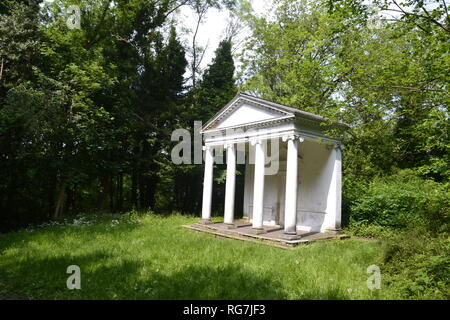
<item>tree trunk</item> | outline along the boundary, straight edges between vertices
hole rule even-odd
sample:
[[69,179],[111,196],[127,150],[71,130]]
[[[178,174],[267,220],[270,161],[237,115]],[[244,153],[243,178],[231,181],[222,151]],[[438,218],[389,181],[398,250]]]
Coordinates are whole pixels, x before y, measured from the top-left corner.
[[131,198],[132,206],[134,209],[138,208],[137,190],[138,180],[137,174],[137,170],[138,169],[134,168],[132,174],[132,179],[131,194]]
[[109,204],[111,214],[113,211],[114,213],[114,192],[115,192],[114,188],[113,177],[111,174],[108,180],[109,184]]
[[106,198],[106,197],[109,193],[110,184],[109,181],[109,177],[107,176],[102,176],[100,179],[100,183],[99,192],[97,200],[97,208],[99,211],[103,211]]
[[48,182],[47,191],[47,203],[46,218],[50,218],[52,214],[52,210],[54,213],[55,203],[55,188],[57,181],[56,176],[52,175]]
[[56,202],[55,209],[53,216],[55,219],[63,215],[64,204],[66,187],[66,183],[64,181],[60,186]]
[[4,59],[2,57],[0,65],[0,81],[2,80],[3,70],[4,63]]
[[117,199],[116,201],[117,211],[121,212],[122,210],[123,212],[123,174],[121,171],[117,176]]

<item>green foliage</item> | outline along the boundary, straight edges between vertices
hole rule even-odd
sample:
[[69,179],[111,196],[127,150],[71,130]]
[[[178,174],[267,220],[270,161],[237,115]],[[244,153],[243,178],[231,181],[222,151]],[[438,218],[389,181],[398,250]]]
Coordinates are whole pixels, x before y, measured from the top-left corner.
[[418,173],[411,170],[403,170],[393,175],[374,179],[365,188],[361,188],[350,206],[350,224],[347,231],[353,235],[383,239],[386,245],[383,260],[383,279],[388,285],[393,287],[401,293],[402,298],[409,299],[446,299],[450,297],[448,276],[450,269],[449,259],[450,255],[450,201],[448,185],[421,178]]
[[[0,173],[0,210],[3,222],[0,228],[4,230],[61,215],[66,211],[76,212],[84,208],[102,210],[109,204],[109,209],[119,211],[126,207],[148,208],[153,207],[160,177],[160,164],[170,162],[165,151],[170,145],[170,133],[177,124],[177,112],[183,98],[185,68],[187,63],[184,50],[167,16],[180,3],[176,1],[115,1],[113,6],[109,0],[85,1],[58,0],[39,6],[25,4],[0,15],[0,161],[3,169]],[[82,20],[81,29],[68,29],[66,8],[74,3],[80,7]]]
[[204,123],[209,119],[232,99],[237,92],[234,76],[235,67],[231,50],[231,40],[224,40],[220,42],[218,47],[215,52],[215,56],[212,62],[204,72],[202,81],[201,81],[197,90],[194,90],[195,102],[193,111],[196,120],[200,120]]
[[387,272],[385,279],[388,284],[398,288],[404,298],[409,299],[450,299],[450,280],[448,276],[450,271],[450,250],[449,231],[436,235],[420,228],[411,229],[406,232],[397,232],[392,234],[387,241],[387,246],[383,260],[383,264],[384,268]]
[[[443,297],[448,250],[450,154],[449,115],[450,19],[445,1],[403,1],[377,0],[373,2],[379,10],[396,12],[396,21],[381,21],[369,7],[356,0],[322,1],[276,0],[270,14],[260,17],[251,15],[248,1],[243,1],[238,11],[253,33],[244,45],[242,79],[237,79],[230,39],[221,41],[212,62],[191,88],[183,76],[188,66],[198,75],[198,60],[187,61],[185,48],[173,27],[184,23],[171,14],[180,6],[188,5],[204,15],[208,8],[234,8],[235,0],[161,0],[58,0],[41,4],[41,0],[7,0],[0,4],[0,231],[6,231],[32,223],[58,219],[64,214],[95,210],[119,212],[130,209],[150,209],[166,212],[199,213],[201,204],[202,167],[197,165],[175,166],[170,160],[170,133],[175,128],[192,128],[194,120],[206,121],[236,94],[236,80],[243,84],[241,88],[267,99],[348,123],[351,127],[343,137],[343,210],[350,220],[349,231],[357,235],[390,239],[401,230],[408,230],[390,243],[386,261],[390,277],[401,271],[399,292],[409,297]],[[81,29],[70,30],[66,24],[68,5],[80,6],[82,16]],[[216,165],[214,180],[217,184],[213,197],[224,198],[224,165]],[[312,293],[289,287],[285,291],[287,297],[310,297]],[[337,286],[326,290],[321,297],[346,297]],[[214,201],[214,212],[222,212],[222,201]],[[414,232],[423,244],[411,240],[407,232]],[[409,255],[414,265],[405,270]]]
[[[194,121],[202,121],[203,124],[231,100],[237,92],[234,75],[235,70],[233,56],[231,50],[231,42],[228,40],[224,40],[219,43],[218,47],[215,51],[215,56],[204,72],[202,80],[189,93],[184,104],[180,105],[180,115],[178,125],[191,130],[191,136],[194,137]],[[174,184],[171,191],[176,202],[168,207],[186,213],[196,213],[201,211],[201,199],[203,175],[203,167],[196,165],[173,166],[173,164],[168,164],[169,169],[164,169],[172,175],[171,178]],[[224,194],[225,184],[223,183],[225,176],[225,165],[216,165],[214,170],[215,180],[217,184],[214,189],[215,197],[222,198]],[[218,211],[223,212],[223,201],[213,201],[213,211]]]
[[441,230],[450,226],[449,205],[449,195],[448,188],[445,186],[430,180],[425,180],[419,177],[411,170],[403,170],[396,174],[387,177],[379,178],[375,178],[359,195],[352,203],[350,207],[351,213],[351,220],[369,223],[392,228],[400,228],[411,227],[417,225],[425,225],[434,230]]
[[[382,290],[371,291],[366,287],[368,265],[381,263],[383,248],[379,243],[354,240],[319,242],[293,250],[284,250],[266,245],[217,237],[183,228],[199,218],[177,215],[141,214],[132,213],[128,215],[82,215],[69,219],[0,236],[0,294],[5,298],[19,296],[34,299],[395,299],[400,295],[389,286],[382,285]],[[81,290],[66,290],[67,267],[74,264],[81,268]]]
[[365,220],[359,221],[352,220],[350,225],[348,225],[344,228],[344,232],[353,236],[367,238],[376,240],[382,238],[382,239],[387,238],[392,235],[391,234],[396,232],[395,229],[388,227],[369,223]]
[[[389,23],[380,19],[374,27],[371,22],[378,17],[366,6],[352,0],[315,2],[305,1],[277,0],[272,8],[273,14],[258,18],[251,16],[245,16],[253,33],[244,56],[244,83],[241,89],[251,91],[268,99],[348,123],[352,127],[344,138],[344,176],[347,190],[375,176],[391,173],[396,168],[406,168],[419,167],[422,174],[437,181],[448,181],[449,130],[448,95],[449,45],[443,29],[436,26],[432,19],[422,19],[421,24],[427,23],[431,26],[429,32],[425,32],[409,19]],[[445,15],[441,6],[435,12],[441,22]]]
[[349,18],[336,15],[329,15],[320,2],[304,1],[277,1],[275,5],[275,18],[258,18],[251,16],[247,17],[253,33],[251,40],[247,44],[247,54],[244,61],[247,69],[247,81],[242,88],[269,99],[310,112],[336,116],[340,106],[330,99],[336,92],[350,69],[342,63],[341,58],[353,36],[353,32],[358,26],[351,23]]
[[40,19],[37,6],[28,6],[17,4],[11,5],[8,14],[0,14],[0,107],[2,106],[7,90],[16,84],[25,81],[33,79],[32,67],[41,62],[42,58],[41,52],[43,36],[38,27],[40,22]]

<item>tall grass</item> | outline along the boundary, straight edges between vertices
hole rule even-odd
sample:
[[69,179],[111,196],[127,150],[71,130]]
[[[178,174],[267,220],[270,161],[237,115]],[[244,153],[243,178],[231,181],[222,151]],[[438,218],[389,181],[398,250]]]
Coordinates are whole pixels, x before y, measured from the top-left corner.
[[[19,297],[34,299],[374,299],[397,298],[400,294],[382,283],[381,289],[372,291],[367,288],[366,281],[368,277],[366,270],[369,265],[380,263],[383,253],[383,245],[378,242],[370,242],[353,239],[336,241],[325,241],[303,246],[294,250],[284,250],[265,245],[215,237],[183,228],[182,225],[192,223],[199,218],[176,215],[166,216],[152,214],[140,215],[133,214],[120,216],[83,216],[74,220],[8,234],[0,235],[0,298]],[[66,286],[68,265],[78,265],[81,270],[81,290],[69,290]]]

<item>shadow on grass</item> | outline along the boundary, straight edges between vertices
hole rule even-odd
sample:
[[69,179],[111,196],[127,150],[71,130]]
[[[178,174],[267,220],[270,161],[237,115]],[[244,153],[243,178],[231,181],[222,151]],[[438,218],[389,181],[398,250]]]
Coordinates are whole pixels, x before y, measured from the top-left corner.
[[226,300],[233,299],[286,299],[286,296],[281,285],[277,282],[267,277],[251,273],[249,270],[243,270],[235,266],[228,266],[220,268],[197,266],[190,266],[179,272],[171,274],[151,273],[149,276],[149,280],[140,282],[139,287],[144,294],[139,294],[138,298],[161,299],[222,299]]
[[[2,262],[2,267],[0,270],[0,278],[2,278],[3,294],[11,297],[18,296],[23,296],[29,299],[49,299],[70,298],[72,290],[67,289],[67,279],[71,274],[67,274],[67,268],[71,265],[76,265],[80,267],[82,283],[84,274],[95,273],[95,266],[99,263],[106,262],[112,257],[104,251],[95,251],[95,252],[83,255],[66,255],[46,257],[28,256],[24,259],[6,258]],[[131,270],[130,266],[121,265],[123,269]]]
[[[20,263],[3,264],[8,269],[0,271],[0,276],[4,279],[6,286],[6,298],[17,296],[33,299],[193,299],[221,299],[226,300],[243,299],[288,299],[287,295],[282,284],[269,275],[261,275],[237,265],[231,265],[218,267],[204,266],[187,266],[180,271],[174,272],[156,269],[148,262],[121,260],[115,256],[99,250],[91,254],[42,258],[32,257]],[[341,290],[332,288],[318,291],[314,288],[307,288],[306,292],[297,298],[306,299],[349,299]],[[81,270],[81,290],[68,290],[66,284],[67,278],[71,275],[66,272],[68,265],[78,265]]]
[[[145,272],[147,266],[143,262],[124,260],[119,260],[114,256],[98,250],[92,254],[41,258],[31,257],[19,263],[12,261],[2,264],[5,268],[0,271],[0,276],[5,280],[4,296],[20,296],[32,299],[287,299],[282,286],[277,282],[265,276],[258,275],[235,266],[216,267],[198,266],[188,266],[181,271],[171,273],[155,269]],[[67,290],[66,281],[69,276],[66,272],[68,265],[78,265],[81,270],[81,290]]]
[[[34,251],[32,242],[38,242],[65,241],[70,238],[74,246],[78,244],[74,239],[89,241],[95,244],[95,238],[106,233],[130,231],[140,225],[124,224],[110,229],[102,225],[78,227],[60,227],[29,232],[20,232],[0,239],[0,256],[7,247],[18,251],[1,257],[0,266],[0,294],[5,298],[17,296],[32,299],[225,299],[285,299],[289,297],[296,297],[295,293],[288,295],[282,283],[270,272],[262,273],[239,264],[239,259],[228,264],[214,265],[207,261],[199,261],[194,254],[188,264],[181,266],[175,261],[170,261],[165,268],[157,267],[160,263],[157,256],[150,260],[142,260],[108,248],[101,250],[95,245],[87,246],[86,250],[70,252],[70,247],[58,253],[51,251],[51,247],[45,247],[40,251]],[[306,292],[298,298],[307,299],[344,299],[348,297],[341,291],[327,288],[319,291],[314,288],[302,288]],[[81,290],[67,290],[66,282],[69,275],[66,271],[69,265],[78,265],[81,270]]]

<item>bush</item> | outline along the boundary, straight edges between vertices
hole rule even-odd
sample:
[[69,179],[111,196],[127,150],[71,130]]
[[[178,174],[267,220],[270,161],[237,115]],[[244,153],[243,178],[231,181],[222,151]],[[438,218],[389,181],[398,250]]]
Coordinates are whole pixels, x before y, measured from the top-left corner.
[[403,170],[393,175],[377,178],[363,187],[353,188],[347,197],[347,201],[350,217],[349,233],[361,236],[382,238],[386,248],[382,267],[384,279],[388,285],[397,288],[404,298],[427,299],[449,299],[450,278],[447,276],[450,272],[449,209],[450,195],[446,184],[423,179],[411,170]]
[[350,203],[350,223],[355,225],[355,222],[399,229],[400,228],[422,226],[434,232],[448,232],[449,222],[449,202],[450,194],[446,185],[429,180],[422,179],[411,170],[403,170],[396,174],[388,177],[375,178],[368,186],[366,191],[361,192],[359,196]]
[[348,234],[366,238],[377,238],[388,239],[392,233],[395,233],[395,229],[374,224],[370,224],[365,221],[353,221],[351,225],[343,229],[344,232]]
[[390,237],[386,242],[386,249],[382,268],[384,272],[386,283],[391,286],[398,288],[403,294],[404,298],[425,299],[450,299],[450,280],[449,276],[450,272],[450,243],[446,234],[442,234],[435,237],[430,233],[416,229],[400,232]]

